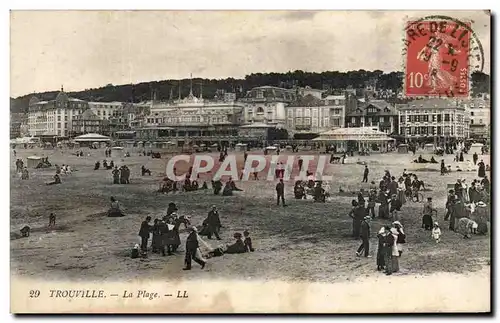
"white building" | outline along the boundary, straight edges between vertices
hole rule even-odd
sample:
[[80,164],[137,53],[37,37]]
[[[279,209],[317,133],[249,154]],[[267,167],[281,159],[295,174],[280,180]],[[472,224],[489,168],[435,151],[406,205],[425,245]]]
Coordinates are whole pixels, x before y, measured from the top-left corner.
[[70,98],[62,88],[55,100],[45,101],[41,101],[36,97],[32,97],[29,102],[28,123],[28,131],[31,136],[51,136],[66,137],[70,136],[72,129],[72,121],[74,116],[83,113],[88,107],[88,102],[74,98]]
[[432,141],[436,144],[443,144],[453,140],[459,140],[469,138],[469,119],[464,106],[455,100],[434,98],[436,99],[415,100],[403,105],[398,105],[399,115],[399,134],[404,137],[406,142],[413,141]]
[[244,105],[244,122],[247,124],[257,122],[262,122],[282,126],[284,126],[286,122],[286,106],[290,103],[296,100],[298,95],[296,90],[287,89],[270,86],[261,86],[248,91],[245,97],[240,100]]
[[464,100],[460,103],[464,106],[469,119],[470,137],[477,139],[488,139],[490,136],[490,125],[491,121],[490,108],[490,100],[486,98],[475,98],[468,100]]

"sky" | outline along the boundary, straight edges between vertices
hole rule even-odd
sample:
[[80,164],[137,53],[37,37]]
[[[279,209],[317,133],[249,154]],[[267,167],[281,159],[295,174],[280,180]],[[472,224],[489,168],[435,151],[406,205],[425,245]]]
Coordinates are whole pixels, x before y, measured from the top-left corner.
[[207,78],[240,78],[252,73],[285,72],[297,70],[320,72],[329,70],[346,71],[363,69],[367,70],[402,71],[404,59],[402,53],[405,21],[433,14],[439,14],[473,21],[472,27],[483,46],[485,64],[483,72],[490,74],[490,15],[481,11],[432,12],[424,11],[172,11],[11,11],[10,30],[11,96],[15,97],[35,92],[59,90],[63,85],[66,91],[76,91],[113,84],[118,85],[168,79],[185,79],[189,76]]

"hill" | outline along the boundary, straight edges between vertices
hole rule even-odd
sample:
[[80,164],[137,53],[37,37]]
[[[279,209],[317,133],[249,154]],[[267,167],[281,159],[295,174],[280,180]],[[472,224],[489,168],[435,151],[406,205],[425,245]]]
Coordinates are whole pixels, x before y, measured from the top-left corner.
[[[199,78],[193,79],[193,91],[196,96],[200,95],[201,82],[203,86],[203,97],[213,98],[219,89],[229,92],[235,92],[238,98],[243,96],[247,91],[254,87],[267,85],[288,88],[296,86],[308,86],[315,88],[329,90],[347,88],[362,88],[368,83],[377,84],[377,88],[385,90],[391,89],[396,92],[402,88],[403,72],[384,73],[380,70],[370,71],[362,70],[345,72],[329,71],[319,73],[298,71],[283,73],[257,73],[248,75],[243,79],[228,78],[224,79],[203,79]],[[124,85],[112,85],[75,92],[69,92],[70,96],[83,100],[107,102],[115,101],[126,102],[138,102],[150,100],[155,92],[157,100],[165,100],[171,98],[177,98],[179,94],[179,80],[165,80],[161,81],[155,81]],[[10,99],[10,111],[14,113],[27,112],[29,100],[34,95],[43,100],[50,100],[55,98],[58,91],[34,93]],[[472,75],[472,84],[473,94],[489,92],[490,84],[490,77],[486,74],[477,72]],[[182,79],[181,84],[181,97],[189,95],[190,85],[189,79]]]

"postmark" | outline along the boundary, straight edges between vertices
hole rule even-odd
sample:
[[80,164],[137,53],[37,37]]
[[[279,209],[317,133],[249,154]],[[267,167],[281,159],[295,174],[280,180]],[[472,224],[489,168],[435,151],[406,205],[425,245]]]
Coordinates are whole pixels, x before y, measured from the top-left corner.
[[404,94],[408,97],[455,97],[460,98],[469,97],[471,86],[471,76],[474,71],[482,71],[484,66],[484,56],[482,46],[478,38],[472,29],[472,21],[462,21],[448,16],[430,16],[410,21],[406,24],[404,44],[405,66]]

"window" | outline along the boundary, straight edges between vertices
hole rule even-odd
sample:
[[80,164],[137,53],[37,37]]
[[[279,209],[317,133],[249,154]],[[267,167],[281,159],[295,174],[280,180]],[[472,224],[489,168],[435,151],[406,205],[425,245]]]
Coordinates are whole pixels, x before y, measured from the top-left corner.
[[57,121],[61,121],[61,116],[58,116],[57,119]]
[[311,109],[307,108],[306,107],[304,116],[306,117],[310,117],[311,115]]
[[288,117],[292,117],[293,115],[293,109],[288,109],[287,111],[287,115]]
[[257,91],[256,96],[257,99],[262,99],[264,98],[263,91]]
[[64,119],[66,120],[64,121],[68,121],[68,116],[66,114]]
[[323,120],[323,126],[325,127],[329,127],[329,117],[324,117]]
[[473,116],[474,116],[474,112],[470,112],[470,115]]
[[57,128],[61,128],[61,123],[58,122],[57,124]]
[[437,116],[437,122],[442,122],[442,116],[443,115],[439,114]]
[[264,109],[262,107],[258,107],[257,110],[257,114],[261,114],[264,113]]
[[479,119],[479,123],[482,124],[483,124],[483,119]]
[[445,123],[446,121],[450,121],[450,114],[446,114],[445,113],[444,118]]
[[474,120],[472,118],[470,121],[470,124],[474,124]]
[[352,117],[351,119],[351,123],[354,124],[356,123],[356,121],[355,117]]
[[405,122],[405,118],[404,115],[401,115],[400,118],[400,122],[403,123]]

